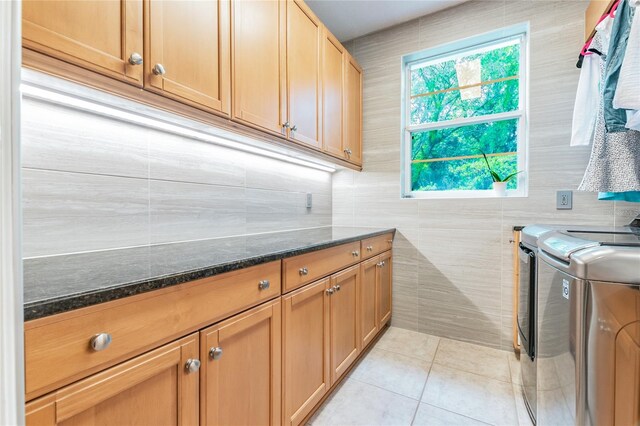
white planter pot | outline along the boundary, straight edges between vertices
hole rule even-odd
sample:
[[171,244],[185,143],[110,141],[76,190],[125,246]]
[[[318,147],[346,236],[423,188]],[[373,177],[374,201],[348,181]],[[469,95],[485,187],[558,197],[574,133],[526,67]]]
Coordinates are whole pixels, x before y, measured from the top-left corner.
[[496,196],[501,197],[502,197],[506,196],[507,192],[507,182],[493,182],[493,189]]

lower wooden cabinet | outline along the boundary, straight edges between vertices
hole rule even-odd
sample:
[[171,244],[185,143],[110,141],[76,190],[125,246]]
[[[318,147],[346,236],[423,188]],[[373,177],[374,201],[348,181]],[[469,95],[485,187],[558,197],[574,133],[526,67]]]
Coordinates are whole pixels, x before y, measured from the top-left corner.
[[268,303],[201,331],[201,350],[200,357],[202,361],[201,384],[201,425],[280,425],[281,402],[281,304],[279,300]]
[[377,296],[378,294],[377,309],[378,327],[379,329],[390,320],[392,309],[392,251],[387,251],[379,256],[378,268],[379,268],[377,280]]
[[359,333],[359,308],[358,298],[359,294],[360,266],[356,265],[332,276],[331,281],[330,325],[331,331],[331,374],[332,384],[340,378],[348,369],[355,360],[360,350]]
[[330,346],[330,299],[329,292],[331,285],[331,280],[327,278],[308,285],[303,288],[283,297],[283,408],[283,425],[299,425],[303,420],[330,389],[331,383],[329,350]]
[[378,266],[379,259],[376,257],[361,263],[360,300],[360,338],[362,347],[367,346],[375,337],[379,329],[377,301],[378,301],[377,293],[378,289]]
[[198,334],[193,334],[82,380],[27,404],[26,409],[26,424],[30,426],[69,425],[108,425],[118,426],[126,424],[155,425],[194,425],[198,423],[199,392],[198,355]]
[[[170,315],[173,304],[188,303],[190,308],[172,316],[175,320],[183,317],[200,322],[186,332],[199,331],[78,380],[26,404],[26,422],[28,426],[77,425],[261,425],[298,425],[305,421],[350,368],[365,348],[370,345],[391,317],[391,250],[341,270],[280,297],[280,280],[271,263],[175,290],[182,293],[179,299],[164,299],[163,309]],[[269,295],[276,298],[202,329],[218,319],[220,307],[213,306],[211,297],[196,299],[200,285],[224,288],[234,280],[232,292],[216,293],[220,304],[235,307],[237,312]],[[116,324],[110,309],[103,308],[94,312],[102,323]],[[331,257],[334,252],[330,249],[317,253],[318,258]],[[200,321],[204,311],[211,312],[211,322]],[[144,298],[130,301],[145,310]],[[266,293],[272,281],[278,293]],[[256,291],[249,297],[245,293],[252,288]],[[163,331],[172,332],[168,325],[163,325]],[[238,299],[243,303],[231,303],[230,298]],[[352,258],[360,254],[354,248]]]

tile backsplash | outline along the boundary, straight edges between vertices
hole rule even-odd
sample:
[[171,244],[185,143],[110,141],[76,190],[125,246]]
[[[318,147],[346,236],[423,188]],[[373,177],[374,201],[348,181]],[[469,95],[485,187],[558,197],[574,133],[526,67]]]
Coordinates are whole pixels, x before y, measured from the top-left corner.
[[[38,100],[28,98],[23,101],[22,149],[24,222],[23,248],[25,257],[42,256],[219,237],[330,225],[332,212],[331,173],[254,154],[239,151],[205,142]],[[313,193],[313,205],[310,210],[305,207],[306,193]]]

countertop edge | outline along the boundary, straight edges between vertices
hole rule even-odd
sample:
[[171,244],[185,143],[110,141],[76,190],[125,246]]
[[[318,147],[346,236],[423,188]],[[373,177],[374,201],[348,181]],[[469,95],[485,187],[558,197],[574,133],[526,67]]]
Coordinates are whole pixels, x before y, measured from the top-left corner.
[[24,321],[30,321],[127,297],[136,295],[222,274],[278,260],[324,249],[389,233],[397,233],[395,228],[374,230],[354,236],[266,254],[223,263],[195,270],[181,272],[103,288],[97,290],[74,294],[45,300],[24,303]]

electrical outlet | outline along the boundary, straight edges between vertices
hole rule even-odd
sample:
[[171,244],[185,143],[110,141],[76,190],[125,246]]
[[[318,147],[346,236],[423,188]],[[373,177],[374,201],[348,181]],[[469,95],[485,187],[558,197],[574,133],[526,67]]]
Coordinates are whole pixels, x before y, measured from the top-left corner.
[[572,210],[572,191],[568,190],[569,191],[557,191],[556,210]]
[[307,209],[311,209],[312,207],[312,193],[307,193],[306,196],[306,207]]

